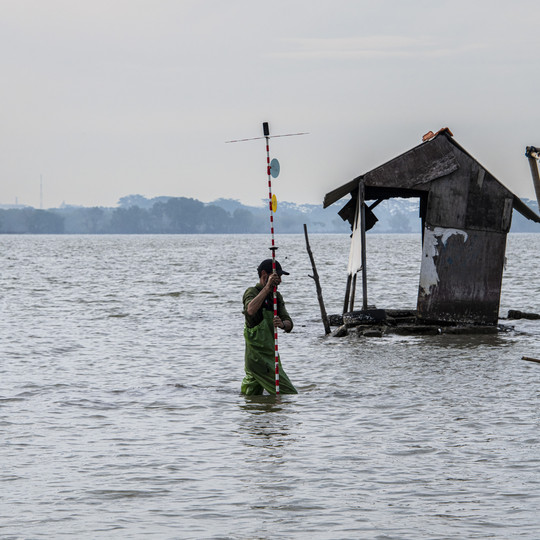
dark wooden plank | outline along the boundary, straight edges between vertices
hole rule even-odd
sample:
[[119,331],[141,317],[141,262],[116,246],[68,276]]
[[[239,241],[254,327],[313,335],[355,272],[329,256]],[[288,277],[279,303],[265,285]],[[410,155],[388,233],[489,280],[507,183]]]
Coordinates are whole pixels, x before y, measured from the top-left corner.
[[522,360],[524,360],[532,362],[540,363],[540,359],[533,358],[525,356],[524,357],[523,355]]
[[326,208],[337,201],[349,194],[353,191],[358,188],[359,180],[360,182],[361,177],[358,177],[326,194],[323,201],[323,208]]

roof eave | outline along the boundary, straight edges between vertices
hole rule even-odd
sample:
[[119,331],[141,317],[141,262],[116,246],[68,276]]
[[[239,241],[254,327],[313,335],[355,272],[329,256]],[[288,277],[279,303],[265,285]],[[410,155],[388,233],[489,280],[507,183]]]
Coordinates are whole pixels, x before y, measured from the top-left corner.
[[326,208],[336,202],[356,189],[360,181],[364,177],[362,175],[341,186],[326,194],[323,201],[323,208]]
[[516,195],[514,195],[513,202],[513,208],[523,215],[524,217],[537,223],[540,223],[540,216],[537,214],[528,206]]

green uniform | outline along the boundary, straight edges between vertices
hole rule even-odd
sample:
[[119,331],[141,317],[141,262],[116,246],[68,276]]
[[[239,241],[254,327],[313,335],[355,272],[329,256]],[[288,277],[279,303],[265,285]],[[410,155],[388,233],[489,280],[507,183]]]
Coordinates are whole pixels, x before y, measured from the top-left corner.
[[[255,287],[248,288],[245,292],[243,298],[245,321],[244,333],[245,341],[245,370],[246,374],[242,382],[241,389],[242,393],[248,395],[261,395],[265,389],[272,394],[276,394],[275,383],[275,350],[273,316],[273,294],[269,295],[257,313],[252,316],[247,315],[247,306],[264,288],[259,282]],[[287,394],[296,394],[297,392],[282,367],[279,360],[279,381],[280,393]],[[293,323],[285,307],[282,295],[277,291],[277,312],[282,321],[289,320],[292,326]]]

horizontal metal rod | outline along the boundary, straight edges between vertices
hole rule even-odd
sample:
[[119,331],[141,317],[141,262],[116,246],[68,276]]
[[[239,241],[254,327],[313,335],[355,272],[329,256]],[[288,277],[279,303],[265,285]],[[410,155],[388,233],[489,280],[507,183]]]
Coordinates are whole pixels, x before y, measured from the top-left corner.
[[302,133],[285,134],[279,135],[267,136],[251,138],[235,140],[225,141],[225,143],[230,143],[243,142],[255,140],[265,139],[269,138],[286,137],[295,136],[306,135],[310,134],[307,132],[300,132]]

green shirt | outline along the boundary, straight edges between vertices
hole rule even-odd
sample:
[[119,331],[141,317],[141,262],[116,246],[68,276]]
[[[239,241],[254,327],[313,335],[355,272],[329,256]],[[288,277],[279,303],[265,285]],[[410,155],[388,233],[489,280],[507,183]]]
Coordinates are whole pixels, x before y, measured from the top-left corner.
[[[273,312],[273,293],[270,293],[262,305],[258,312],[251,316],[247,314],[247,306],[260,292],[264,286],[258,283],[253,287],[251,287],[246,290],[243,296],[243,304],[244,308],[243,313],[245,317],[246,326],[249,328],[253,328],[262,322],[263,318],[263,310],[266,309]],[[286,309],[282,294],[278,291],[276,292],[277,300],[277,313],[282,321],[288,320],[293,326],[293,322]]]

